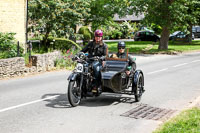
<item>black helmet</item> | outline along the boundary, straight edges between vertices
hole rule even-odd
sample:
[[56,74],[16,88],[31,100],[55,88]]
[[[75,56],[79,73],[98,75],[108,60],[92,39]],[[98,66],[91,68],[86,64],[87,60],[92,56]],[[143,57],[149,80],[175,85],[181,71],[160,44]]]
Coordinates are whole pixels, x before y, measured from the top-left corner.
[[126,47],[125,42],[121,41],[123,42],[118,42],[118,48],[125,48]]

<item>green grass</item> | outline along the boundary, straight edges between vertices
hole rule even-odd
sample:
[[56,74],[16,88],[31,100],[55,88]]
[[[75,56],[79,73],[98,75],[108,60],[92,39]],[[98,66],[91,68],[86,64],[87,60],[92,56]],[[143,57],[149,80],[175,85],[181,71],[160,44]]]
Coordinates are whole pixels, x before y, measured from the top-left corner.
[[[127,49],[128,47],[129,49],[129,53],[136,53],[136,54],[140,53],[153,54],[162,53],[171,54],[179,52],[191,51],[196,50],[200,50],[200,42],[199,40],[195,40],[190,43],[178,42],[169,42],[168,49],[169,50],[158,50],[158,45],[160,44],[156,43],[143,41],[130,42],[126,42]],[[117,42],[107,42],[109,50],[109,52],[117,52]]]
[[[25,64],[28,65],[29,63],[29,53],[28,52],[23,55],[23,56],[25,60]],[[31,57],[32,56],[36,54],[43,54],[41,53],[40,53],[32,51],[31,53]],[[44,53],[45,53],[45,52],[44,51]]]
[[190,109],[182,112],[178,115],[162,125],[162,126],[152,133],[200,133],[200,109],[195,107],[195,108]]
[[[136,42],[126,42],[126,47],[129,48],[129,52],[132,53],[140,53],[141,51],[147,47],[152,45],[152,42],[138,41],[134,41]],[[117,42],[109,42],[105,43],[109,45],[108,46],[109,52],[117,52]]]

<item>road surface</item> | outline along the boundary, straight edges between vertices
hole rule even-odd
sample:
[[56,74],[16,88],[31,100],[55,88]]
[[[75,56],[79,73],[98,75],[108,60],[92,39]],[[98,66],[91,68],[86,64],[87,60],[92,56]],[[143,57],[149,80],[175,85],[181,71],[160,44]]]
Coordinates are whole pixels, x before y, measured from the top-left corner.
[[27,77],[4,80],[0,80],[0,132],[5,133],[67,133],[136,133],[151,133],[161,122],[161,120],[141,119],[134,119],[136,118],[121,116],[126,112],[137,107],[139,105],[146,105],[159,108],[173,110],[178,112],[190,104],[196,97],[200,96],[200,81],[199,83],[200,75],[199,73],[200,69],[200,52],[192,53],[178,55],[134,55],[137,59],[137,68],[143,70],[145,78],[145,92],[140,103],[134,103],[134,97],[123,95],[106,93],[96,98],[89,98],[82,100],[81,105],[72,109],[70,106],[66,96],[68,82],[66,81],[71,71],[62,71],[50,72]]

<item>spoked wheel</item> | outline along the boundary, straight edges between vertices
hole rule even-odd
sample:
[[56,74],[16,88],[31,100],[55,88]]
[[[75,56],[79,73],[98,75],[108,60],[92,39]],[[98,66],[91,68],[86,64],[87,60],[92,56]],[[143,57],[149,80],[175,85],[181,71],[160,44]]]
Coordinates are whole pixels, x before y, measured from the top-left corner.
[[78,81],[70,81],[68,87],[68,97],[69,103],[72,104],[70,105],[74,107],[78,105],[79,105],[79,104],[81,100],[81,92],[80,85]]
[[135,83],[137,84],[133,83],[132,87],[135,97],[135,101],[138,102],[141,100],[141,97],[144,91],[144,87],[143,89],[144,85],[144,78],[142,74],[140,73],[139,72],[137,83]]

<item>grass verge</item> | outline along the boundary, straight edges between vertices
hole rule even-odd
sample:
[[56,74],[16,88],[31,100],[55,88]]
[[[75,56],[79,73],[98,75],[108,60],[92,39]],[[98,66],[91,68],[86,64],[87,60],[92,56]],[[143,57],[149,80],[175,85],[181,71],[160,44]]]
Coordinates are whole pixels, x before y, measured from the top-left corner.
[[188,110],[186,110],[182,112],[178,115],[167,122],[165,123],[155,131],[152,133],[200,133],[200,109],[196,107],[193,108]]
[[[129,48],[129,53],[133,53],[137,54],[141,53],[150,54],[156,54],[160,53],[165,54],[175,54],[185,52],[191,51],[200,50],[200,40],[194,40],[190,43],[180,42],[169,42],[168,49],[169,50],[158,50],[158,48],[159,44],[157,43],[150,42],[146,41],[140,41],[126,42],[126,47]],[[117,42],[107,42],[109,50],[109,52],[114,53],[112,52],[117,52]]]

